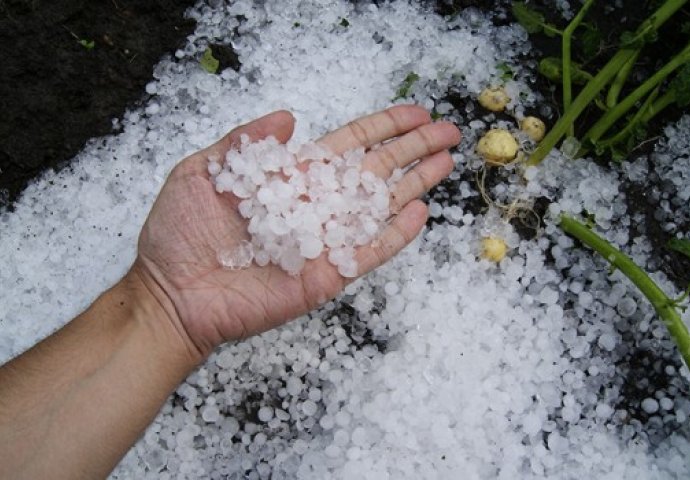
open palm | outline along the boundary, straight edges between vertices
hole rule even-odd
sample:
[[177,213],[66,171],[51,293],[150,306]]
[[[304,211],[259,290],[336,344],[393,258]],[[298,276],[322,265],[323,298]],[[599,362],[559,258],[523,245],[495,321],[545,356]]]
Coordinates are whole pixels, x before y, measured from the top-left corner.
[[[217,260],[217,251],[232,248],[248,238],[247,222],[238,212],[239,199],[230,194],[217,194],[207,171],[208,155],[223,156],[231,148],[239,144],[240,135],[247,134],[253,141],[272,135],[284,143],[291,137],[295,121],[289,112],[279,111],[235,129],[214,145],[183,160],[172,172],[155,203],[141,232],[138,257],[134,267],[167,306],[171,319],[201,353],[206,353],[224,341],[242,338],[277,326],[310,310],[335,296],[349,282],[327,261],[325,253],[315,260],[307,261],[300,276],[292,276],[272,264],[262,267],[253,264],[244,270],[227,270]],[[421,159],[399,182],[391,198],[391,208],[397,213],[375,244],[359,248],[356,255],[360,276],[386,261],[411,241],[423,227],[427,213],[426,206],[417,198],[451,172],[453,163],[447,149],[459,142],[460,132],[451,124],[443,122],[432,124],[428,112],[416,106],[399,106],[356,120],[318,140],[336,154],[358,147],[368,148],[363,167],[386,179],[397,168],[403,168],[416,160]]]

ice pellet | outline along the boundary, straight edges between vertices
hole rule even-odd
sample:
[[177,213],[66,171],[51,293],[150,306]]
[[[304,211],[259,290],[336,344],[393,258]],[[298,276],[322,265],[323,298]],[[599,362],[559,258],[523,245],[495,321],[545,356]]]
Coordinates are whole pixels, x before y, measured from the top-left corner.
[[644,411],[649,414],[653,414],[657,412],[659,409],[659,405],[658,401],[652,398],[648,397],[649,398],[645,398],[641,403],[641,406]]
[[[221,165],[215,157],[209,157],[208,171],[218,193],[230,192],[242,200],[239,205],[239,213],[250,221],[247,229],[251,236],[251,244],[256,252],[256,263],[261,266],[271,262],[293,275],[300,274],[306,260],[316,259],[326,248],[342,250],[343,254],[341,259],[333,264],[344,277],[357,277],[358,268],[352,247],[365,245],[373,241],[389,217],[389,185],[370,171],[360,171],[365,153],[363,147],[348,151],[341,156],[336,155],[317,144],[282,145],[273,136],[251,144],[247,136],[242,136],[240,147],[229,151]],[[248,256],[245,251],[221,250],[218,254],[219,263],[229,268],[245,268]],[[403,173],[397,169],[395,177],[390,182],[391,188]],[[298,163],[309,161],[309,169],[297,168]]]

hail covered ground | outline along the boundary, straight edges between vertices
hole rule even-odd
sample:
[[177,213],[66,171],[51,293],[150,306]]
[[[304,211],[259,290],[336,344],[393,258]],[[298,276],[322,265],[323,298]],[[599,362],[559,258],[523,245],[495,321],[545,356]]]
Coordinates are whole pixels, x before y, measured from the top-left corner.
[[[519,119],[528,108],[538,107],[541,94],[530,89],[534,66],[519,61],[530,48],[528,36],[518,25],[495,26],[485,14],[470,8],[449,21],[408,2],[372,5],[333,0],[201,2],[189,14],[199,22],[186,47],[158,64],[146,91],[152,96],[148,103],[119,119],[122,133],[91,142],[66,171],[49,173],[29,186],[12,212],[1,213],[0,361],[9,359],[69,320],[126,271],[134,258],[138,231],[161,185],[176,161],[216,140],[231,127],[281,107],[297,116],[296,142],[304,143],[358,116],[389,106],[411,71],[420,77],[398,103],[415,101],[458,123],[465,138],[454,156],[453,188],[439,187],[430,200],[431,223],[411,246],[387,264],[349,286],[339,298],[279,329],[220,348],[178,388],[153,423],[112,474],[113,479],[282,478],[308,479],[465,478],[602,478],[669,479],[689,476],[687,369],[673,367],[673,347],[651,307],[627,279],[589,251],[578,248],[553,222],[559,212],[592,215],[604,236],[646,267],[652,247],[647,238],[632,235],[631,226],[645,220],[629,214],[621,187],[623,182],[645,185],[651,178],[647,159],[624,162],[619,168],[604,169],[589,161],[574,162],[555,149],[539,168],[507,167],[498,174],[502,180],[482,192],[473,180],[482,163],[473,150],[477,140],[489,127],[517,127],[490,114],[470,118],[478,92],[501,76],[500,65],[510,65],[514,77],[506,83],[512,113]],[[654,174],[665,181],[656,218],[669,231],[690,217],[690,116],[668,128],[655,149]],[[626,397],[620,363],[640,337],[663,359],[647,367],[672,380],[636,402]],[[500,204],[531,205],[539,197],[550,201],[540,232],[533,239],[518,235]],[[197,61],[209,42],[232,42],[243,68],[210,75]],[[489,236],[503,238],[509,252],[498,264],[481,258],[481,239]],[[462,110],[440,100],[451,86],[467,102]],[[299,246],[305,258],[324,246],[319,239]],[[668,293],[679,293],[662,273],[652,274]],[[472,208],[483,193],[493,200],[491,209]],[[526,149],[530,139],[519,137]]]

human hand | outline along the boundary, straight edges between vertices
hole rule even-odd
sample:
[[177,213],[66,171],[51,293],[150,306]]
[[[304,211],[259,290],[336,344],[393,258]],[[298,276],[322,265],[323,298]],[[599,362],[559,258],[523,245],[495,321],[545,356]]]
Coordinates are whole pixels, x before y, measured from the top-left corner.
[[[253,142],[271,135],[286,143],[294,132],[294,118],[287,111],[278,111],[235,129],[214,145],[185,159],[172,171],[153,207],[140,235],[138,256],[131,273],[144,283],[148,292],[164,310],[164,317],[184,339],[189,349],[201,359],[222,342],[246,337],[275,327],[312,309],[338,294],[351,279],[342,277],[324,254],[314,260],[308,260],[300,276],[291,276],[273,263],[261,268],[255,264],[240,270],[229,270],[222,267],[216,257],[219,249],[231,249],[250,237],[246,230],[247,222],[238,212],[239,199],[228,192],[219,196],[210,180],[207,168],[209,155],[224,156],[229,149],[239,144],[241,134],[247,134]],[[417,106],[398,106],[354,121],[322,137],[318,142],[337,154],[359,147],[368,149],[362,167],[386,179],[395,171],[421,159],[397,184],[391,196],[391,211],[398,212],[374,244],[358,248],[356,255],[360,276],[384,263],[415,238],[426,222],[427,208],[418,198],[448,175],[453,170],[453,162],[447,149],[457,144],[461,138],[458,129],[448,122],[432,123],[427,111]]]

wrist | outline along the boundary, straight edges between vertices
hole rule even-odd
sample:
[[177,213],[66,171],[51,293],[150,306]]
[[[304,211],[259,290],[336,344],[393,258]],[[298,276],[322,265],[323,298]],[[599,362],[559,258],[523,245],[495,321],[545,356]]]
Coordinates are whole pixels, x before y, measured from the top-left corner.
[[193,368],[205,359],[208,353],[201,350],[194,342],[182,322],[174,304],[156,279],[144,265],[137,259],[132,267],[118,285],[131,298],[133,317],[156,337],[156,343],[162,346],[168,352],[179,357],[181,361],[189,363]]

